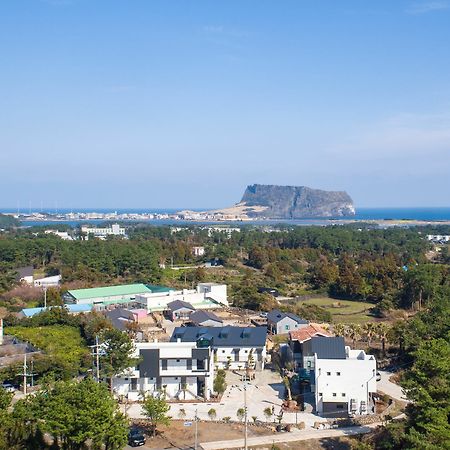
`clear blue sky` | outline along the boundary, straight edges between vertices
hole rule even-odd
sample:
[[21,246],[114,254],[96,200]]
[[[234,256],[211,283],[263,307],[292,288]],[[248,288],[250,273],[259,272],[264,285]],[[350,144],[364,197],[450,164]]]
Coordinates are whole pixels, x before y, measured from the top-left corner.
[[391,1],[329,0],[4,0],[0,1],[0,207],[31,206],[87,207],[222,207],[239,200],[247,183],[303,185],[324,189],[347,190],[358,206],[450,206],[450,0]]

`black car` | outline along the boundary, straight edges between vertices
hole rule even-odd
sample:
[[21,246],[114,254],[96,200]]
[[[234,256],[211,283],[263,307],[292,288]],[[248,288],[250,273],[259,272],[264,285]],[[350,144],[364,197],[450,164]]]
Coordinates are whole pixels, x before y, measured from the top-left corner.
[[138,429],[132,428],[134,429],[130,429],[128,436],[128,444],[133,447],[136,447],[144,445],[146,441],[145,437],[143,433],[143,432]]

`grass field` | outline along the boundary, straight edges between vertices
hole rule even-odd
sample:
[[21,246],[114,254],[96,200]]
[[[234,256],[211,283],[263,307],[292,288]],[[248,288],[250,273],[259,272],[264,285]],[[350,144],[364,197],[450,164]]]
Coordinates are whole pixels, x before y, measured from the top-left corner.
[[366,302],[345,300],[338,300],[327,297],[322,297],[318,298],[315,298],[299,301],[298,304],[309,305],[317,305],[329,311],[332,315],[334,323],[356,323],[361,324],[375,320],[375,318],[370,315],[370,310],[374,305]]
[[82,359],[88,351],[84,339],[81,337],[80,332],[77,328],[63,325],[50,325],[52,326],[32,327],[23,327],[19,326],[6,328],[5,333],[16,336],[20,340],[30,342],[32,345],[41,350],[52,358],[58,359],[64,361],[67,366],[79,367]]

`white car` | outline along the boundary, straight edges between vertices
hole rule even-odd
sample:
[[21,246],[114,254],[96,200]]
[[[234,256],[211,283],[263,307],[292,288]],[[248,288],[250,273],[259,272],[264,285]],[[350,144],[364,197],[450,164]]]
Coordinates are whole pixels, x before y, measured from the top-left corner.
[[2,383],[2,388],[6,390],[8,392],[15,392],[15,390],[16,390],[12,384],[8,383],[4,383],[3,385]]

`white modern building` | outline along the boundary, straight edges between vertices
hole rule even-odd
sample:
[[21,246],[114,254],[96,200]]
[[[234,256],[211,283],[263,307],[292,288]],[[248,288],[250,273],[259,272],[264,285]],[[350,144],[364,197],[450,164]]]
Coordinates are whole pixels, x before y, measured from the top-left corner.
[[166,342],[136,343],[133,357],[140,358],[139,366],[130,368],[120,375],[113,378],[113,391],[117,397],[123,396],[133,401],[142,400],[141,393],[149,395],[164,395],[167,399],[179,401],[186,400],[209,400],[213,392],[214,372],[214,363],[209,341],[200,339],[194,342]]
[[120,226],[120,225],[116,223],[108,227],[99,228],[97,227],[81,226],[81,232],[88,235],[92,234],[96,237],[100,238],[104,238],[111,235],[114,236],[120,236],[124,237],[126,235],[125,228]]
[[61,275],[53,275],[55,276],[43,277],[45,278],[34,279],[34,283],[33,281],[35,287],[43,287],[41,288],[55,287],[59,286],[61,281]]
[[55,230],[45,230],[45,234],[52,234],[57,236],[63,240],[73,240],[73,237],[66,231],[63,232]]
[[164,311],[169,309],[169,304],[177,300],[188,303],[196,309],[217,309],[228,306],[227,293],[227,285],[212,283],[199,283],[196,289],[170,290],[140,294],[135,296],[135,301],[139,304],[141,308],[146,308],[148,312]]
[[213,350],[215,366],[219,369],[223,369],[242,370],[248,368],[259,370],[263,370],[266,359],[266,343],[267,331],[265,327],[243,327],[226,326],[222,327],[179,327],[175,328],[171,337],[171,342],[196,342],[200,339],[210,342],[210,345]]
[[345,343],[343,337],[323,337],[315,336],[303,344],[304,364],[311,374],[311,391],[314,395],[316,412],[325,417],[344,417],[348,416],[373,414],[375,410],[373,397],[377,390],[376,383],[376,361],[374,356],[366,354],[363,350],[351,350]]

